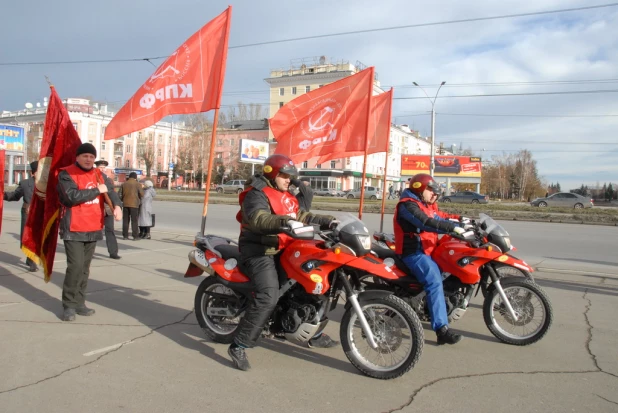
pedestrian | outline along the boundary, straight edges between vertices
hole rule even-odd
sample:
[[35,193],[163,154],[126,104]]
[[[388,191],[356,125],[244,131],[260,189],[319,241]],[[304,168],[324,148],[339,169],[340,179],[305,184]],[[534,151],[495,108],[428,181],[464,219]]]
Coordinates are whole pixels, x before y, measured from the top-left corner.
[[[24,229],[26,223],[30,205],[34,191],[36,174],[38,166],[38,161],[30,162],[31,173],[30,177],[21,181],[13,192],[4,192],[3,197],[4,201],[18,201],[23,198],[23,202],[21,212],[20,248],[21,248]],[[38,268],[35,262],[28,257],[25,260],[30,272],[36,272]]]
[[120,200],[107,178],[99,169],[94,167],[94,162],[96,158],[96,149],[91,143],[84,143],[76,150],[76,164],[60,169],[57,188],[62,209],[59,233],[64,242],[67,264],[62,294],[62,302],[64,310],[63,321],[74,321],[76,314],[83,316],[91,316],[96,312],[85,305],[85,294],[89,277],[90,265],[98,239],[102,241],[104,224],[104,203],[106,198],[104,194],[108,193],[114,208],[113,213],[116,220],[122,219],[122,212]]
[[120,198],[123,203],[123,239],[128,240],[129,224],[131,222],[133,241],[139,241],[138,222],[138,218],[140,205],[140,201],[144,194],[144,192],[140,184],[137,180],[137,175],[135,172],[131,172],[127,181],[122,184],[120,191]]
[[146,180],[144,184],[144,194],[140,204],[139,217],[138,221],[140,231],[139,238],[151,239],[150,228],[154,226],[154,215],[152,207],[152,202],[156,194],[152,180]]
[[390,200],[392,198],[394,198],[394,190],[392,184],[391,184],[388,189],[389,194],[387,199]]
[[[104,204],[105,213],[105,217],[104,221],[105,225],[105,238],[108,251],[110,258],[114,259],[118,259],[122,258],[118,255],[118,246],[117,241],[114,230],[114,215],[112,211],[107,204]],[[96,167],[105,175],[105,169],[110,164],[105,160],[100,160],[95,162]],[[111,178],[107,177],[106,182],[107,186],[113,188],[113,183]]]

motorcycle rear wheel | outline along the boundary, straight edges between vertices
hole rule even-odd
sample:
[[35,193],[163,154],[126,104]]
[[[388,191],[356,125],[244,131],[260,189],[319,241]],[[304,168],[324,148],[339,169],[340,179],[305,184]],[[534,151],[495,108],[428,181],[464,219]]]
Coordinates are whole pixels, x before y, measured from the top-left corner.
[[[348,359],[356,368],[369,377],[386,380],[400,377],[414,367],[422,353],[424,338],[423,328],[418,317],[406,303],[392,294],[386,297],[374,298],[361,302],[361,308],[371,328],[378,345],[378,349],[373,349],[367,342],[356,313],[351,306],[345,313],[340,324],[340,332],[342,347]],[[380,361],[384,361],[385,365],[376,364]],[[395,360],[396,353],[402,355]],[[373,351],[374,357],[368,356]]]
[[[231,344],[239,322],[244,312],[235,317],[223,316],[212,316],[207,314],[208,307],[226,308],[236,313],[238,310],[238,298],[233,291],[221,283],[216,277],[211,276],[204,279],[200,284],[196,292],[195,299],[195,312],[198,323],[208,338],[218,343]],[[215,293],[219,296],[214,297],[206,293]],[[224,297],[229,295],[229,301]]]
[[[501,285],[513,308],[518,316],[518,320],[513,320],[505,306],[499,293],[494,285],[490,285],[483,307],[484,320],[488,328],[493,335],[504,343],[521,346],[532,344],[542,339],[550,329],[553,319],[553,312],[551,303],[546,293],[534,282],[525,278],[517,277],[508,277],[500,280]],[[530,326],[532,330],[527,330]]]

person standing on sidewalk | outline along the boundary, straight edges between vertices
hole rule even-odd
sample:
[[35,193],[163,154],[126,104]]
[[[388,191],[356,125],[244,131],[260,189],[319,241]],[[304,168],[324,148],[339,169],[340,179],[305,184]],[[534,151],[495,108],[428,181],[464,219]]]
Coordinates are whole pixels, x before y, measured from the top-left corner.
[[[38,161],[30,162],[31,173],[31,177],[21,181],[15,191],[11,192],[4,192],[3,197],[4,201],[18,201],[23,198],[23,202],[21,210],[21,220],[20,243],[20,249],[23,236],[23,233],[27,218],[30,205],[34,191],[36,173],[38,166]],[[25,260],[30,272],[36,272],[38,269],[36,263],[29,258]]]
[[63,321],[74,321],[76,314],[83,316],[92,316],[96,311],[85,306],[85,296],[89,275],[90,265],[95,249],[97,241],[102,239],[102,232],[104,225],[104,198],[103,194],[108,193],[114,207],[114,216],[116,220],[122,220],[122,210],[120,206],[120,200],[104,174],[94,167],[94,162],[96,158],[96,149],[91,143],[84,143],[76,150],[76,163],[60,170],[57,188],[60,203],[62,207],[59,231],[60,236],[63,240],[67,259],[67,267],[63,284],[62,303],[64,308]]
[[150,180],[146,180],[144,184],[145,188],[143,197],[141,202],[138,221],[140,230],[140,238],[151,239],[150,230],[154,223],[154,215],[152,207],[152,203],[153,199],[156,195],[156,192],[153,186],[153,182]]
[[[117,241],[114,230],[114,218],[113,213],[107,204],[104,204],[105,213],[105,217],[104,221],[105,225],[105,238],[108,251],[110,258],[114,259],[118,259],[122,258],[118,255],[118,246]],[[105,175],[105,169],[110,164],[105,160],[100,160],[95,162],[96,167]],[[105,182],[108,187],[113,187],[113,183],[109,177],[107,177]]]
[[143,198],[144,192],[140,184],[137,180],[137,175],[135,172],[131,172],[127,181],[122,184],[120,191],[120,198],[123,203],[123,239],[128,240],[129,222],[131,223],[133,241],[139,241],[138,223],[138,219],[140,204],[140,200]]

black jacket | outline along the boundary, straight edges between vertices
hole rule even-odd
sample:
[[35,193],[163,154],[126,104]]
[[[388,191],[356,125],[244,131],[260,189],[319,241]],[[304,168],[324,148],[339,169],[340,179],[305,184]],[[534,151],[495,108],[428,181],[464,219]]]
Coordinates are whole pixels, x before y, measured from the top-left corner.
[[6,201],[19,201],[23,196],[23,201],[22,210],[27,210],[31,202],[34,191],[35,181],[33,177],[21,180],[14,192],[5,192],[2,198]]
[[[273,214],[267,197],[263,190],[266,186],[273,187],[263,175],[256,175],[250,179],[246,185],[255,188],[247,193],[241,206],[242,226],[239,241],[239,245],[243,260],[254,256],[273,255],[278,252],[278,241],[277,234],[281,232],[280,228],[286,226],[291,217]],[[315,224],[327,228],[334,216],[313,214],[306,211],[301,208],[296,220],[308,224]]]
[[[87,232],[74,232],[70,231],[71,217],[71,207],[93,200],[100,195],[100,191],[96,188],[79,190],[76,184],[67,172],[63,170],[59,175],[57,187],[60,202],[64,209],[59,229],[60,236],[63,240],[87,242],[97,241],[103,238],[102,230]],[[111,180],[102,172],[104,182],[108,189],[108,193],[114,206],[122,206],[121,202],[117,194],[114,190]]]

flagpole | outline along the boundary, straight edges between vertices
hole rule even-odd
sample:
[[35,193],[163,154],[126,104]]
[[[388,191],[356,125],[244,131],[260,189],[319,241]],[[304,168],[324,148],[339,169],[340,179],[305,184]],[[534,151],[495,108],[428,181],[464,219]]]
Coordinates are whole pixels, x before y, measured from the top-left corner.
[[371,104],[373,92],[373,88],[375,67],[371,67],[370,70],[369,94],[366,124],[365,132],[366,131],[364,150],[363,170],[362,175],[361,190],[360,194],[359,215],[359,219],[362,219],[362,215],[364,203],[365,184],[368,152],[369,134],[369,127],[371,112]]
[[209,196],[210,187],[212,178],[212,170],[214,159],[214,154],[216,138],[216,131],[218,126],[219,108],[216,108],[214,114],[213,130],[212,133],[208,161],[205,192],[203,209],[202,216],[201,231],[201,235],[204,235],[206,226],[208,206]]
[[392,108],[393,88],[391,88],[390,93],[391,93],[391,97],[389,105],[388,122],[388,127],[386,141],[386,155],[384,171],[383,188],[383,193],[381,209],[380,228],[379,232],[383,232],[383,225],[385,209],[386,193],[387,172],[389,152],[390,142],[390,129],[392,112]]

